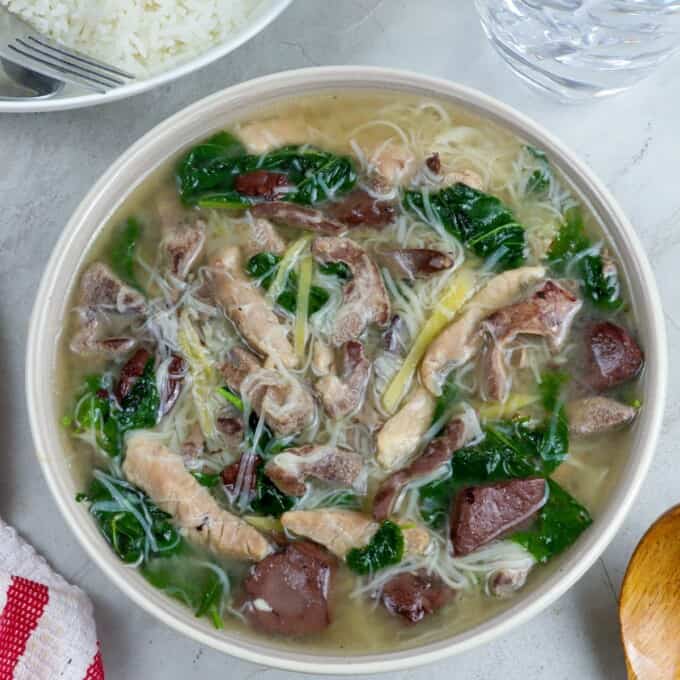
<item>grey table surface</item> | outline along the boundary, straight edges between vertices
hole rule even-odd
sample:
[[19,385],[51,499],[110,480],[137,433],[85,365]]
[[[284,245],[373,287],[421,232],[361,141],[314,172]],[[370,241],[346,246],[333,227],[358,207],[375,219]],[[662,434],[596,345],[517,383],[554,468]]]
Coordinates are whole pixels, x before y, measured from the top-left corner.
[[[92,183],[127,146],[168,116],[207,95],[235,83],[283,69],[332,64],[368,64],[405,68],[452,79],[483,90],[529,115],[553,131],[585,159],[619,199],[639,233],[660,284],[671,349],[680,346],[680,183],[678,179],[680,82],[677,58],[624,96],[576,107],[559,104],[527,89],[508,70],[486,42],[470,2],[443,0],[298,0],[276,23],[235,53],[198,73],[140,97],[103,107],[53,114],[4,115],[0,117],[0,422],[3,466],[0,476],[0,514],[34,544],[66,578],[86,589],[93,599],[108,679],[115,680],[202,678],[289,678],[294,674],[270,670],[224,656],[183,637],[150,617],[114,588],[86,555],[62,521],[34,458],[24,398],[24,356],[29,315],[42,271],[61,229]],[[423,679],[433,676],[477,680],[499,678],[506,680],[625,678],[617,624],[617,595],[629,556],[648,524],[680,498],[680,473],[675,442],[680,438],[680,363],[671,350],[670,387],[662,435],[652,469],[631,515],[607,551],[572,590],[531,622],[487,646],[424,669],[392,674],[395,680]]]

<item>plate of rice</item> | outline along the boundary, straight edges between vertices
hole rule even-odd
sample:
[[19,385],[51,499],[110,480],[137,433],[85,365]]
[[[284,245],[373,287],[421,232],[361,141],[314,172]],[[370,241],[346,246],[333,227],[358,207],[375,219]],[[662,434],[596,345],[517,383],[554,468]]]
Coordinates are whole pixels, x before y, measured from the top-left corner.
[[39,31],[56,41],[134,74],[137,80],[103,94],[91,93],[83,88],[68,84],[56,95],[43,99],[0,100],[0,112],[61,110],[93,105],[125,98],[148,90],[192,72],[226,55],[260,32],[290,4],[293,0],[159,0],[153,3],[146,0],[106,0],[100,3],[89,0],[0,0],[0,7],[5,7]]

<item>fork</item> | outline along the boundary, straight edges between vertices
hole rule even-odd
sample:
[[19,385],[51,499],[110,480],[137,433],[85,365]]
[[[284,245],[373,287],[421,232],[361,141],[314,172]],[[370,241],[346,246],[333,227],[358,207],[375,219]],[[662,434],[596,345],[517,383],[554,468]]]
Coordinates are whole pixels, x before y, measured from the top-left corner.
[[80,85],[94,92],[105,93],[134,79],[133,75],[124,71],[55,42],[38,32],[4,8],[0,8],[0,58],[28,70],[59,81]]

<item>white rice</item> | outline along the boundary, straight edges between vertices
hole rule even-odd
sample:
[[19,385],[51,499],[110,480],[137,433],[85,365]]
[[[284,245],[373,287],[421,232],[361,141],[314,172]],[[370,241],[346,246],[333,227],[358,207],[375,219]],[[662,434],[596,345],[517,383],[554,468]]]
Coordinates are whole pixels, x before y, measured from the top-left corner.
[[195,56],[228,39],[245,24],[253,11],[267,0],[0,0],[0,4],[30,23],[36,29],[61,43],[140,76],[144,76],[166,69],[173,64]]

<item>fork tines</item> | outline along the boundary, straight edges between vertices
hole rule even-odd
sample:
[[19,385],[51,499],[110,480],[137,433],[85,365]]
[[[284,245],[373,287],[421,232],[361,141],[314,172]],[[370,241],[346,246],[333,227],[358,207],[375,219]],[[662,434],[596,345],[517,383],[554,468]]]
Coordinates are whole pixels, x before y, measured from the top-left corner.
[[76,83],[102,93],[124,84],[128,81],[134,79],[134,75],[94,59],[77,51],[67,48],[40,35],[27,34],[16,38],[7,45],[7,56],[16,63],[27,68],[64,81]]

